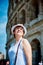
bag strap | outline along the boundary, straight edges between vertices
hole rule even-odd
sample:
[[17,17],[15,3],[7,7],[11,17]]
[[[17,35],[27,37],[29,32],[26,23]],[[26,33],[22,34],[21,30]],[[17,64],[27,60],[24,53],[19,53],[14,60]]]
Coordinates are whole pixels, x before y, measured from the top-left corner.
[[19,48],[21,40],[20,41],[18,45],[16,54],[15,58],[14,65],[16,65],[17,57]]

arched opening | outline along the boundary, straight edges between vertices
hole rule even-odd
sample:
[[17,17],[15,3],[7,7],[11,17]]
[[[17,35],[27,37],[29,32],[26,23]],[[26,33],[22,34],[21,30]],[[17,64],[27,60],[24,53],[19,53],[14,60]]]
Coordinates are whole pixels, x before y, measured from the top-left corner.
[[29,2],[29,0],[24,0],[27,2]]
[[32,4],[35,10],[35,18],[37,18],[39,13],[39,1],[37,0],[32,0]]
[[38,64],[41,60],[41,52],[40,43],[38,39],[33,39],[31,43],[32,49],[32,57],[33,65],[38,65]]
[[19,21],[21,24],[25,24],[25,10],[22,10],[19,14]]

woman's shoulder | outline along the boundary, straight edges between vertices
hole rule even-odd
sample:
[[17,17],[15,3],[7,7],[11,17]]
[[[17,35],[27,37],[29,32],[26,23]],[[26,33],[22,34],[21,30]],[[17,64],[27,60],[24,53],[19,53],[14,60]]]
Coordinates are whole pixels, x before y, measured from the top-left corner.
[[25,43],[27,42],[28,43],[30,42],[26,39],[24,37],[22,41]]
[[22,43],[23,41],[23,46],[30,46],[30,43],[27,39],[23,38]]

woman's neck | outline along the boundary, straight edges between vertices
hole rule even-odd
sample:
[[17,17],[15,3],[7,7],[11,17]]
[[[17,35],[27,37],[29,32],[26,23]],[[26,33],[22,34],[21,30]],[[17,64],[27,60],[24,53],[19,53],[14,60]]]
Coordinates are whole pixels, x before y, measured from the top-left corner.
[[20,36],[16,37],[16,41],[18,41],[23,37],[18,37]]

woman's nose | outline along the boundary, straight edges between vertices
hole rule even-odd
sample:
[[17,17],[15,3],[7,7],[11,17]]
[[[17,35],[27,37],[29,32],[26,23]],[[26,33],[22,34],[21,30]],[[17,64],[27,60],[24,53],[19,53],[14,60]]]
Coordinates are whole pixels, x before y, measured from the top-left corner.
[[20,30],[20,28],[17,29]]

